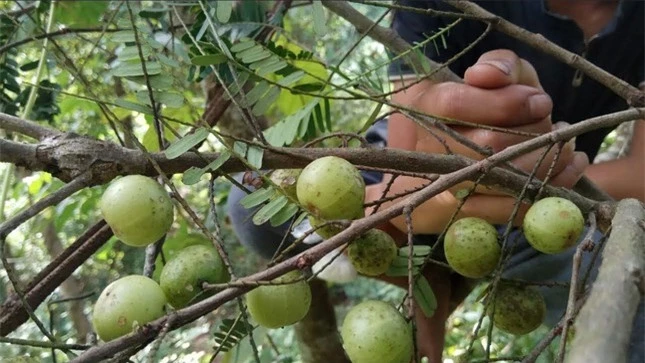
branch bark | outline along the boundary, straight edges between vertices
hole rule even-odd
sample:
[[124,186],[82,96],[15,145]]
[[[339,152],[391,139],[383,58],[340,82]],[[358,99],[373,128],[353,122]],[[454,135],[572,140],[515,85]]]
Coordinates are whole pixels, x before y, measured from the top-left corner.
[[645,210],[641,202],[633,199],[627,199],[619,202],[612,224],[612,231],[603,252],[603,261],[596,280],[592,287],[589,297],[580,312],[575,324],[576,332],[567,361],[571,363],[582,363],[627,362],[627,349],[636,312],[643,295],[642,287],[645,276]]

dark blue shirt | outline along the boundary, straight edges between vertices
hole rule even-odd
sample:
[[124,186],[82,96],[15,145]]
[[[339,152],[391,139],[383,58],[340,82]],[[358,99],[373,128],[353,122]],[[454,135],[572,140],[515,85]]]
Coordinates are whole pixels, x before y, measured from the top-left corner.
[[[545,0],[521,0],[506,1],[496,0],[492,1],[474,1],[487,10],[530,31],[541,34],[558,45],[585,58],[603,69],[635,86],[639,85],[645,78],[644,37],[645,10],[643,0],[624,0],[620,2],[610,23],[596,36],[586,43],[581,30],[573,20],[548,12]],[[576,72],[573,68],[500,32],[492,31],[477,45],[449,66],[454,72],[462,77],[467,68],[475,63],[481,54],[494,49],[511,49],[535,67],[545,91],[552,97],[554,104],[552,120],[574,123],[588,118],[622,110],[627,108],[626,102],[597,82]],[[433,16],[405,11],[396,11],[392,25],[399,35],[412,44],[421,42],[456,19],[452,18]],[[441,41],[426,46],[423,51],[431,59],[444,63],[474,41],[486,29],[484,24],[474,20],[463,20],[451,29],[445,39],[448,47],[444,48]],[[586,152],[592,161],[604,138],[612,129],[602,129],[577,137],[577,149]],[[442,1],[430,0],[422,1],[400,0],[401,5],[449,11],[459,11]],[[415,73],[400,61],[395,61],[389,66],[391,77]],[[391,132],[395,132],[394,126],[390,125]]]

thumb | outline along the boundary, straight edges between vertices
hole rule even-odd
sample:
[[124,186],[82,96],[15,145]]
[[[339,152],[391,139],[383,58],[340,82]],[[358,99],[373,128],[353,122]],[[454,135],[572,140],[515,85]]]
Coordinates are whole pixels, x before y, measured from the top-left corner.
[[486,52],[478,59],[477,63],[467,69],[464,75],[464,79],[465,83],[476,87],[489,89],[494,88],[499,88],[514,84],[522,84],[538,88],[542,90],[537,73],[532,65],[527,61],[518,57],[515,53],[509,50],[500,49]]

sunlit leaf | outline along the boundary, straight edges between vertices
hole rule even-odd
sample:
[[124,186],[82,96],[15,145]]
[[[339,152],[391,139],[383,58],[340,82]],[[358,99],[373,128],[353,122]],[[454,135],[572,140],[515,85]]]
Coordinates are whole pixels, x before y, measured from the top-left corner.
[[160,64],[155,62],[146,63],[146,73],[144,73],[141,63],[127,63],[119,64],[116,68],[112,69],[112,75],[119,77],[142,76],[147,73],[149,76],[153,75],[160,74],[162,69]]
[[278,212],[270,218],[270,224],[275,227],[283,224],[293,217],[299,209],[298,205],[292,203],[288,203]]
[[169,146],[164,152],[165,156],[169,159],[173,159],[180,156],[192,148],[206,139],[209,134],[209,130],[204,128],[200,128],[191,133],[186,135]]
[[264,202],[270,198],[275,194],[275,190],[268,188],[263,188],[257,190],[252,193],[247,195],[240,200],[240,204],[245,208],[251,208],[256,206]]
[[196,184],[200,180],[202,175],[204,175],[205,171],[204,169],[195,167],[191,167],[183,173],[182,178],[182,182],[186,185],[191,185]]
[[246,158],[249,164],[257,169],[261,168],[264,149],[261,148],[256,146],[250,145],[248,148]]
[[272,217],[280,211],[289,201],[285,196],[281,195],[276,198],[272,200],[260,209],[253,217],[253,223],[256,225],[260,225],[268,221]]
[[222,23],[227,23],[229,20],[231,16],[233,5],[233,1],[225,0],[218,0],[216,3],[216,15],[218,20]]
[[313,0],[312,4],[313,8],[314,32],[319,36],[325,35],[327,31],[324,8],[320,0]]

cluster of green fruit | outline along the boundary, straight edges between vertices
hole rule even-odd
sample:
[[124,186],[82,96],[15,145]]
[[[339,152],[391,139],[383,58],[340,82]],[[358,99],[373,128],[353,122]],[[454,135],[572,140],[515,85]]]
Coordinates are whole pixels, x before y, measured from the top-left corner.
[[[94,305],[93,316],[93,324],[96,332],[102,340],[109,341],[129,333],[138,325],[145,324],[163,316],[167,303],[177,310],[208,296],[202,287],[203,283],[223,283],[229,281],[230,277],[219,255],[212,245],[196,244],[181,248],[163,267],[159,275],[159,282],[142,275],[132,275],[121,278],[108,285],[102,292]],[[143,247],[155,242],[167,233],[174,219],[173,205],[166,191],[152,179],[141,175],[129,175],[121,178],[112,183],[105,191],[100,202],[100,210],[106,222],[121,241],[132,246]]]
[[[274,183],[283,188],[286,194],[295,199],[310,213],[309,219],[312,226],[316,228],[316,233],[325,238],[329,238],[343,230],[325,222],[340,220],[350,220],[362,218],[364,213],[365,183],[360,173],[356,167],[344,159],[332,155],[314,160],[303,169],[277,170],[271,174],[271,179]],[[397,247],[390,235],[378,229],[371,229],[350,243],[347,249],[347,256],[356,270],[364,275],[373,276],[381,275],[387,271],[397,255]]]
[[[447,230],[444,240],[444,253],[449,264],[457,273],[470,278],[482,278],[493,273],[499,264],[502,252],[498,240],[498,234],[496,228],[483,219],[472,217],[458,219]],[[584,221],[582,213],[576,205],[568,200],[556,197],[550,197],[539,200],[530,207],[523,221],[523,229],[526,239],[533,248],[543,253],[552,254],[559,253],[573,246],[579,238],[584,228]],[[511,284],[500,284],[497,289],[493,319],[496,326],[503,331],[518,335],[529,333],[541,325],[546,312],[545,301],[538,291],[532,288],[516,286]]]

